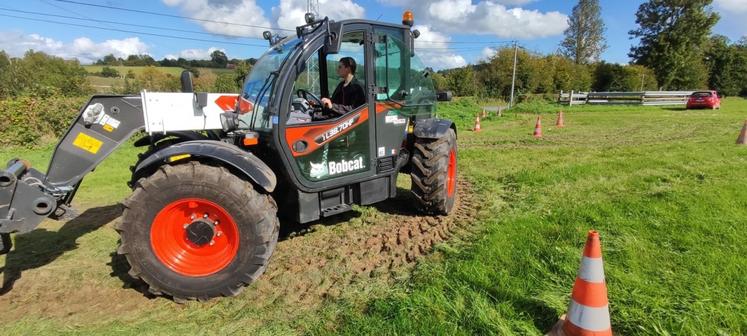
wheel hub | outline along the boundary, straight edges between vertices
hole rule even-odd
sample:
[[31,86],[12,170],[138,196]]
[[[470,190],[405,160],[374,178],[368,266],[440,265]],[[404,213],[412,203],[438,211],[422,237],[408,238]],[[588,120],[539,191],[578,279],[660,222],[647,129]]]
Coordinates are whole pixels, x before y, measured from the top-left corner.
[[221,206],[209,200],[198,198],[183,198],[166,205],[155,217],[151,226],[151,247],[155,255],[166,267],[183,276],[197,277],[210,275],[222,270],[234,260],[240,245],[240,235],[238,227],[232,216]]
[[194,244],[198,246],[203,246],[211,242],[215,234],[215,225],[212,221],[199,219],[187,225],[186,229],[187,235],[187,239]]

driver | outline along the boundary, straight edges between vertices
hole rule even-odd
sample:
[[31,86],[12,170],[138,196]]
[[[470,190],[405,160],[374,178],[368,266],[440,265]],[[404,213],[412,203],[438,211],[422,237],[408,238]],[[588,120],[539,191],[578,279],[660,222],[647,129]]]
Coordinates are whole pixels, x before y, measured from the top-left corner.
[[363,87],[355,77],[356,65],[356,61],[351,57],[344,57],[339,60],[337,70],[337,74],[342,80],[333,92],[331,99],[322,97],[321,102],[326,111],[331,112],[331,117],[339,117],[353,110],[362,105],[366,102],[365,92]]

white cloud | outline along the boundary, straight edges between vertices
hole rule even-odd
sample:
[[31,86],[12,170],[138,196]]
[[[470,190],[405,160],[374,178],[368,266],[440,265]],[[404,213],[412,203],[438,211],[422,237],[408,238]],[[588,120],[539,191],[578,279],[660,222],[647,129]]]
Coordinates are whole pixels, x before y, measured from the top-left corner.
[[729,11],[740,12],[747,13],[747,0],[715,0],[714,3],[716,7]]
[[174,59],[183,58],[189,60],[207,60],[211,59],[211,54],[217,50],[221,51],[225,53],[227,50],[223,49],[212,47],[208,49],[186,49],[181,51],[177,54],[169,54],[163,57],[169,59]]
[[[286,29],[293,29],[298,26],[305,24],[304,16],[307,11],[307,0],[280,0],[279,6],[273,7],[272,11],[277,23],[278,27]],[[363,18],[366,10],[361,6],[351,0],[319,0],[319,18],[328,17],[333,20],[349,19],[354,18]]]
[[498,50],[494,48],[488,47],[484,47],[481,53],[481,59],[486,60],[488,60],[495,56]]
[[214,33],[250,37],[261,37],[263,31],[267,30],[272,25],[267,18],[265,18],[263,9],[257,5],[255,0],[162,0],[166,5],[179,8],[187,16],[203,20],[207,20],[234,23],[232,24],[210,22],[194,21],[200,25],[208,32]]
[[132,54],[148,54],[148,46],[136,37],[117,40],[112,39],[97,43],[86,37],[81,37],[74,40],[70,43],[66,43],[36,34],[26,34],[19,32],[0,32],[0,49],[2,49],[12,56],[18,57],[23,55],[26,51],[31,49],[67,59],[77,58],[82,63],[91,63],[98,59],[103,58],[105,55],[112,54],[117,57],[125,57]]
[[[505,0],[501,1],[487,0],[478,1],[464,0],[379,0],[381,3],[400,6],[412,9],[415,15],[415,22],[437,27],[447,33],[490,35],[507,38],[531,39],[559,35],[567,28],[567,16],[559,12],[541,12],[537,10],[524,9],[518,6],[533,2],[529,0]],[[738,0],[723,0],[727,1],[740,1]]]
[[413,27],[421,32],[420,37],[415,40],[415,49],[418,55],[426,65],[438,70],[466,66],[467,62],[464,57],[455,53],[450,49],[448,42],[451,38],[443,34],[433,30],[430,26],[421,25]]
[[[410,6],[428,4],[441,1],[439,0],[377,0],[381,3],[390,5],[403,6]],[[536,1],[534,0],[493,0],[492,2],[504,5],[511,6],[515,6],[527,4]]]

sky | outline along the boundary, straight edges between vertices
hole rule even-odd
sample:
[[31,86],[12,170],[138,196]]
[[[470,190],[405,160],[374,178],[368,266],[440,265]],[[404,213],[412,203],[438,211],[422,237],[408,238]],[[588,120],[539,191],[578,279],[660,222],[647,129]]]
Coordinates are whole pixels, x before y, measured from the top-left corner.
[[[26,50],[32,49],[69,59],[76,58],[86,65],[110,53],[121,58],[131,54],[147,54],[157,59],[167,58],[208,59],[213,50],[222,50],[231,58],[259,57],[267,48],[267,42],[261,39],[263,31],[271,29],[280,34],[292,34],[295,26],[302,24],[308,0],[26,0],[0,2],[0,48],[12,56],[22,56]],[[398,23],[405,8],[414,10],[415,26],[422,34],[416,41],[416,50],[426,65],[439,69],[475,64],[491,56],[496,48],[506,46],[515,40],[526,49],[545,54],[555,52],[567,26],[567,19],[577,1],[543,0],[319,0],[318,13],[331,19],[361,18]],[[606,34],[608,48],[601,57],[604,61],[615,63],[629,63],[627,53],[636,41],[630,40],[628,32],[635,27],[635,13],[642,0],[601,0],[602,17],[607,27]],[[747,34],[747,0],[714,0],[713,8],[722,18],[712,32],[724,35],[735,41]]]

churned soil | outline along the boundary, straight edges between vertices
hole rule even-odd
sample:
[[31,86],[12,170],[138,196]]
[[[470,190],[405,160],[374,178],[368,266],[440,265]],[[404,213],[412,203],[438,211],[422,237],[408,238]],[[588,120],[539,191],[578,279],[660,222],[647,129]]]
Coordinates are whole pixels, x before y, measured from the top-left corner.
[[316,309],[325,301],[344,295],[366,295],[367,287],[375,284],[386,285],[407,277],[418,259],[434,251],[434,245],[469,232],[480,207],[469,183],[460,179],[454,211],[448,216],[421,216],[415,208],[415,201],[407,189],[399,189],[398,197],[370,207],[358,207],[353,211],[309,225],[300,225],[282,222],[280,240],[265,273],[236,297],[180,305],[168,299],[155,297],[147,293],[147,286],[127,276],[128,265],[124,259],[115,253],[118,238],[114,229],[122,210],[120,204],[89,209],[77,218],[65,223],[45,222],[39,230],[16,238],[16,250],[4,258],[3,277],[12,281],[0,294],[0,325],[12,323],[20,318],[40,318],[85,328],[129,321],[136,323],[157,316],[169,316],[162,322],[177,322],[189,316],[192,310],[207,312],[214,310],[244,316],[240,312],[249,310],[263,313],[247,317],[246,323],[260,325],[282,316],[290,318]]

